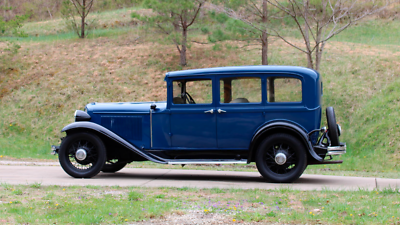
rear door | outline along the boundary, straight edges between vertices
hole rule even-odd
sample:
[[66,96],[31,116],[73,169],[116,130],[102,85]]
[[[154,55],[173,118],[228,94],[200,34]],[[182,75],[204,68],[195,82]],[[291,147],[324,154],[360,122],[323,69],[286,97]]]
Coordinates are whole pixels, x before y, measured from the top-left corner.
[[232,149],[243,150],[248,149],[253,135],[256,129],[263,124],[265,120],[263,112],[264,112],[263,93],[264,88],[263,87],[264,82],[261,76],[253,75],[251,76],[226,76],[220,77],[218,81],[219,85],[219,101],[216,108],[217,116],[217,132],[218,148],[223,149]]

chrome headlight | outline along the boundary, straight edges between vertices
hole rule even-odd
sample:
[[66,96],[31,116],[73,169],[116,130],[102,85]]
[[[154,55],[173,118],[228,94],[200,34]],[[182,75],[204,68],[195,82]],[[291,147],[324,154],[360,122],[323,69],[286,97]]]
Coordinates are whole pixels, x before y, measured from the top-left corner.
[[90,121],[91,118],[90,115],[85,112],[80,110],[76,110],[74,115],[75,119],[75,122],[84,121]]

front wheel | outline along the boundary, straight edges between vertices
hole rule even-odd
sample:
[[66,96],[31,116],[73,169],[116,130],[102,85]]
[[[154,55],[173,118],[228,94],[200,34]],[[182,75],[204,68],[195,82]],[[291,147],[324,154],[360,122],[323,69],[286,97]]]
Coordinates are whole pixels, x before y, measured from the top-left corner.
[[105,163],[106,157],[106,150],[104,145],[100,138],[96,135],[89,133],[85,132],[81,132],[68,135],[63,140],[60,147],[59,154],[59,161],[62,167],[66,173],[73,177],[78,178],[89,178],[94,176],[98,174],[102,168]]
[[293,182],[301,176],[307,165],[307,155],[303,144],[296,138],[291,135],[283,133],[278,133],[267,137],[266,139],[262,141],[257,150],[256,155],[256,166],[262,176],[269,181],[279,183],[286,183]]

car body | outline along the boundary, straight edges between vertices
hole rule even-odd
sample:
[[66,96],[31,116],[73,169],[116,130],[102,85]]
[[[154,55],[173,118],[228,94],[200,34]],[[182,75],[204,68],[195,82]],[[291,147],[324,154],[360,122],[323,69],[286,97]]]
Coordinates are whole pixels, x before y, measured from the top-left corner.
[[326,108],[329,129],[321,128],[323,85],[319,73],[313,70],[301,67],[283,66],[240,66],[187,70],[167,73],[165,77],[167,88],[167,102],[147,102],[91,103],[86,106],[84,111],[76,110],[75,115],[75,122],[64,127],[61,131],[67,133],[60,146],[53,146],[53,150],[59,154],[60,164],[67,173],[74,177],[91,177],[100,172],[116,172],[132,161],[150,161],[166,164],[203,164],[248,163],[255,162],[260,173],[268,180],[274,182],[291,182],[300,177],[307,165],[316,164],[341,163],[343,161],[333,161],[331,156],[346,153],[346,145],[338,140],[342,129],[337,125],[333,107]]

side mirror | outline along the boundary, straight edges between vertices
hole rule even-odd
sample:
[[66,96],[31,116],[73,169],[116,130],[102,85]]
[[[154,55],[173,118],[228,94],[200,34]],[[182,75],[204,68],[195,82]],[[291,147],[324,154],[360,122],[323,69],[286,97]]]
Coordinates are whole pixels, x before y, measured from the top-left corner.
[[156,104],[151,104],[150,108],[153,110],[157,109],[156,108]]

